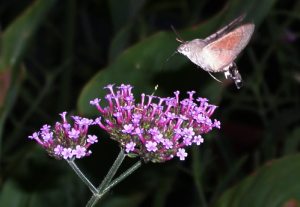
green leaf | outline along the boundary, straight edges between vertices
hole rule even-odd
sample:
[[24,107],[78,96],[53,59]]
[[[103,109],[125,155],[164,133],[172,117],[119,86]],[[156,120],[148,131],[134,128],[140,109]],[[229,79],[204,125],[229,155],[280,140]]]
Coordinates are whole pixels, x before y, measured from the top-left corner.
[[241,207],[239,206],[248,207],[276,207],[280,207],[289,202],[296,201],[299,205],[300,199],[300,155],[287,156],[281,159],[276,160],[272,161],[264,166],[235,186],[225,192],[217,202],[216,201],[215,207]]
[[225,7],[223,18],[225,21],[229,21],[235,18],[235,17],[244,13],[246,14],[246,19],[252,21],[257,25],[259,25],[268,14],[273,6],[274,6],[277,0],[248,0],[243,1],[235,0],[230,0],[232,1],[228,1],[228,3],[227,7]]
[[28,206],[29,195],[22,191],[15,183],[11,181],[7,181],[2,187],[1,191],[0,192],[0,206],[11,207],[17,207]]
[[110,46],[109,56],[109,60],[110,62],[114,60],[115,58],[119,56],[122,51],[128,46],[129,39],[130,37],[131,27],[130,25],[126,25],[128,26],[124,26],[118,33],[117,32],[113,39]]
[[3,126],[5,122],[7,116],[11,109],[14,104],[16,98],[21,84],[24,73],[23,68],[25,67],[21,67],[21,62],[30,41],[36,30],[42,21],[47,12],[55,2],[57,0],[49,0],[45,1],[41,0],[37,0],[22,14],[12,23],[6,29],[1,37],[0,42],[1,49],[0,60],[0,120],[0,155],[1,153],[1,143],[3,131]]
[[18,65],[22,59],[22,58],[25,53],[30,40],[38,27],[42,21],[44,16],[46,15],[48,11],[57,0],[49,0],[45,1],[41,0],[38,0],[32,5],[11,24],[9,26],[4,32],[1,39],[0,71],[8,69]]
[[298,147],[300,142],[300,127],[299,127],[297,128],[296,128],[286,137],[283,149],[283,154],[289,154],[296,153],[298,151]]
[[127,24],[131,21],[133,21],[146,2],[146,0],[121,0],[123,1],[115,0],[109,0],[108,2],[111,15],[112,21],[115,31],[117,31],[122,27]]

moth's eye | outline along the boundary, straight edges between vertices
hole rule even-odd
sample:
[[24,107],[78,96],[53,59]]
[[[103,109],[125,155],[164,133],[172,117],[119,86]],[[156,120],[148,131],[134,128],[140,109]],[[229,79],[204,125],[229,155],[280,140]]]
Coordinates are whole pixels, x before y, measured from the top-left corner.
[[190,50],[190,48],[186,46],[185,45],[182,49],[184,50],[182,51],[189,52]]
[[178,50],[180,52],[188,52],[189,50],[189,48],[184,45],[183,45],[179,47]]

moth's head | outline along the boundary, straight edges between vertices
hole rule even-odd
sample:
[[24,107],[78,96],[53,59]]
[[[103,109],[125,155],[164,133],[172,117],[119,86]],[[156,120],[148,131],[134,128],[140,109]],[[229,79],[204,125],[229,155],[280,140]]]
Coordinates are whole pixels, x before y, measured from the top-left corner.
[[180,42],[182,43],[177,49],[178,52],[182,54],[188,56],[186,55],[190,54],[191,48],[191,46],[188,41],[184,42]]
[[[191,41],[181,41],[182,44],[177,48],[177,51],[182,54],[186,56],[188,56],[192,53],[199,52],[201,52],[202,49],[206,44],[207,43],[200,39],[195,39]],[[178,39],[177,41],[179,41]]]

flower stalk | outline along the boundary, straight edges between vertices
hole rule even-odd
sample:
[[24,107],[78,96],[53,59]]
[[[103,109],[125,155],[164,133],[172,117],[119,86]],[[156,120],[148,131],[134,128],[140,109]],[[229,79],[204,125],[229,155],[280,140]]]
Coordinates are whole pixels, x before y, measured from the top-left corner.
[[96,188],[82,172],[79,168],[74,161],[74,159],[70,160],[67,160],[67,162],[73,170],[84,183],[86,184],[93,194],[97,194],[98,192],[98,190]]
[[114,176],[121,165],[126,155],[125,154],[123,150],[121,150],[118,156],[107,174],[99,186],[96,190],[96,193],[93,192],[93,195],[88,202],[86,206],[87,207],[91,207],[97,204],[102,197],[110,190],[116,185],[122,181],[140,167],[142,163],[139,161],[123,173],[118,177],[111,181]]
[[125,154],[123,150],[120,150],[120,151],[117,157],[109,171],[97,189],[97,191],[98,193],[103,191],[103,189],[107,187],[107,186],[110,182],[116,173],[123,161],[126,155]]

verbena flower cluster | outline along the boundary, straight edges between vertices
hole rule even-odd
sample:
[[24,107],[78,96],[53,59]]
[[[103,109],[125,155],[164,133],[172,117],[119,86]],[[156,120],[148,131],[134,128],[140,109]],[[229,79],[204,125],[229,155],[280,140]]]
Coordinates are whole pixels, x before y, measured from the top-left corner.
[[35,132],[28,138],[33,139],[45,149],[49,154],[49,155],[59,159],[63,158],[64,159],[81,158],[87,156],[91,154],[91,151],[87,149],[93,144],[98,142],[97,136],[87,134],[90,125],[94,124],[93,120],[76,116],[71,116],[74,121],[73,127],[67,120],[66,117],[66,112],[64,112],[59,115],[62,117],[62,122],[57,122],[53,128],[49,125],[43,125],[39,132]]
[[180,101],[179,96],[179,91],[174,92],[174,97],[168,97],[164,98],[151,95],[141,94],[141,100],[137,104],[132,93],[132,86],[122,84],[114,91],[114,85],[109,85],[106,87],[109,92],[105,97],[109,105],[104,107],[99,104],[101,100],[97,98],[89,102],[96,107],[101,115],[95,121],[99,126],[110,134],[111,138],[119,142],[122,148],[130,155],[135,156],[139,156],[145,161],[160,162],[164,162],[171,159],[176,155],[181,160],[185,160],[187,153],[185,148],[194,144],[199,146],[204,140],[202,135],[207,133],[214,128],[220,128],[220,123],[217,119],[211,120],[211,116],[214,112],[217,106],[209,104],[207,98],[194,98],[194,91],[187,92],[189,97]]

